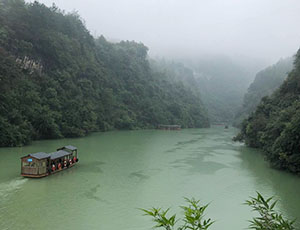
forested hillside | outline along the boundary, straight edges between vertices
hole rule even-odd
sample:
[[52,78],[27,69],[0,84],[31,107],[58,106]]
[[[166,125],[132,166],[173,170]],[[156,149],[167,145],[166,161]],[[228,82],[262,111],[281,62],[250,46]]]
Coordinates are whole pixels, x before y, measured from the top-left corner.
[[174,81],[182,84],[187,88],[194,92],[192,93],[199,94],[200,96],[201,91],[199,86],[197,80],[194,75],[193,70],[189,68],[184,64],[180,62],[167,60],[163,59],[152,59],[151,58],[150,63],[152,69],[158,72],[163,72],[166,76],[166,77],[172,81]]
[[209,127],[209,121],[200,99],[199,95],[171,78],[161,71],[153,70],[150,66],[147,56],[147,47],[140,43],[124,41],[117,43],[110,43],[103,37],[96,39],[92,37],[80,18],[76,13],[66,14],[54,6],[50,8],[36,2],[28,4],[21,0],[0,0],[0,139],[0,146],[11,146],[22,145],[37,139],[83,136],[93,131],[117,129],[153,128],[160,124],[179,124],[185,127]]
[[232,123],[235,115],[242,103],[242,98],[249,84],[250,74],[243,67],[226,57],[217,57],[208,57],[199,59],[192,64],[190,68],[194,69],[194,75],[197,80],[197,84],[201,92],[203,101],[208,111],[210,119],[213,123]]
[[162,59],[158,59],[151,62],[153,68],[162,70],[173,79],[184,84],[185,86],[189,88],[194,92],[201,92],[201,98],[208,112],[211,123],[232,123],[235,115],[242,104],[242,98],[246,91],[251,81],[250,72],[251,72],[258,67],[256,65],[251,68],[251,64],[243,67],[238,63],[231,61],[230,58],[219,56],[207,56],[200,58],[195,58],[194,60],[186,59],[175,59],[175,61],[170,61]]
[[247,119],[243,121],[241,132],[236,138],[238,140],[244,140],[247,145],[249,146],[263,149],[267,157],[275,167],[285,169],[295,173],[300,173],[300,102],[300,49],[295,56],[294,67],[282,85],[270,96],[264,97],[255,111]]
[[288,57],[290,58],[282,59],[275,64],[257,73],[254,81],[249,87],[247,92],[244,97],[243,101],[243,105],[236,115],[234,125],[239,127],[241,123],[250,113],[254,111],[256,107],[264,96],[271,95],[283,82],[286,78],[288,73],[292,70],[293,66],[293,57]]

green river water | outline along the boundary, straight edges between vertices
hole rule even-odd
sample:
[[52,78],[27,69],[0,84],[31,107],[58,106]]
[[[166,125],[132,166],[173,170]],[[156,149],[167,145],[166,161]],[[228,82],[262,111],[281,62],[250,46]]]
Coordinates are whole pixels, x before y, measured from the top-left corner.
[[[96,229],[105,230],[149,230],[153,225],[149,217],[143,216],[139,208],[162,207],[181,214],[179,206],[184,204],[184,197],[195,197],[205,203],[211,202],[207,210],[207,216],[217,221],[210,229],[215,230],[240,230],[248,228],[248,221],[254,214],[243,202],[250,196],[255,196],[255,191],[259,191],[266,196],[274,196],[280,200],[278,207],[288,218],[300,218],[300,178],[287,173],[271,169],[257,150],[249,149],[240,144],[230,141],[237,130],[230,128],[226,130],[222,127],[214,127],[209,129],[189,129],[178,131],[145,130],[139,131],[119,131],[103,133],[95,133],[85,138],[39,141],[35,141],[32,145],[20,148],[0,148],[0,229],[19,230],[77,229],[92,230]],[[78,146],[80,163],[72,168],[54,175],[40,179],[31,179],[19,177],[20,169],[20,157],[29,153],[42,151],[47,152],[55,151],[59,147],[68,144]],[[300,229],[300,225],[297,221],[297,229]]]

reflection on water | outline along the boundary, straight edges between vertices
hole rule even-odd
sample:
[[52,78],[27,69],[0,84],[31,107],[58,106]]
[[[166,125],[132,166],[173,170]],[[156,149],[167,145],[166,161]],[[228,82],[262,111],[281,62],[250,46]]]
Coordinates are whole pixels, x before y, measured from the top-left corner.
[[147,175],[146,176],[143,170],[138,170],[140,171],[134,172],[129,174],[129,177],[133,178],[137,178],[141,180],[149,179],[151,177]]
[[183,159],[177,159],[172,162],[171,161],[172,167],[179,168],[187,168],[188,172],[191,174],[197,173],[206,174],[213,174],[217,171],[219,170],[228,167],[224,164],[212,161],[204,160],[209,156],[213,156],[211,153],[207,152],[204,153],[197,151],[194,152],[189,156]]
[[95,161],[90,162],[87,164],[79,164],[78,166],[80,167],[80,171],[82,172],[91,173],[103,173],[103,171],[101,167],[106,163],[99,161],[95,160]]
[[100,187],[100,184],[97,184],[97,185],[91,188],[86,192],[84,194],[88,199],[92,199],[93,200],[102,202],[106,203],[110,203],[109,202],[103,199],[99,196],[97,196],[97,193]]
[[[67,229],[77,230],[81,229],[130,230],[150,230],[152,225],[149,219],[143,217],[139,208],[144,208],[161,206],[165,208],[170,207],[180,214],[178,206],[184,204],[183,197],[195,197],[205,203],[211,202],[206,215],[218,221],[213,225],[212,230],[223,230],[246,229],[248,225],[247,220],[251,218],[253,214],[250,209],[242,204],[250,195],[255,195],[255,191],[259,191],[267,196],[273,195],[280,200],[278,208],[291,218],[300,217],[300,181],[299,177],[271,169],[257,150],[247,148],[240,144],[230,141],[237,130],[232,129],[226,130],[222,127],[214,127],[210,129],[192,129],[173,132],[156,130],[97,133],[84,138],[41,141],[35,142],[31,145],[21,148],[0,148],[0,229],[7,229],[11,230],[52,229],[51,222],[64,223]],[[33,152],[43,151],[52,153],[56,148],[68,144],[78,146],[80,163],[70,169],[42,179],[24,179],[19,176],[20,156]]]
[[300,191],[299,176],[292,175],[289,173],[276,170],[272,169],[265,170],[266,167],[269,167],[269,164],[263,160],[263,157],[258,151],[244,147],[241,147],[242,154],[240,156],[242,160],[243,167],[247,168],[247,169],[252,176],[256,178],[256,186],[259,188],[264,189],[268,188],[268,192],[269,196],[274,195],[275,199],[279,199],[280,203],[279,204],[282,211],[291,219],[298,218],[296,223],[299,228],[300,224],[300,199],[295,197],[299,197]]

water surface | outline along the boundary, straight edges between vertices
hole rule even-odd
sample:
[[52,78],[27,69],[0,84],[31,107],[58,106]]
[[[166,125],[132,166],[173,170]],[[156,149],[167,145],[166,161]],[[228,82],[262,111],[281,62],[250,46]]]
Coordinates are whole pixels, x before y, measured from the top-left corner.
[[[121,131],[102,133],[95,133],[85,138],[39,141],[22,148],[0,148],[0,229],[20,230],[46,229],[56,229],[147,230],[151,229],[153,224],[148,217],[143,216],[139,208],[161,207],[166,208],[171,207],[171,211],[182,214],[178,206],[185,204],[183,197],[194,197],[210,205],[207,211],[207,216],[217,220],[211,230],[238,230],[247,228],[249,219],[253,216],[251,210],[242,203],[250,196],[255,196],[255,191],[259,191],[266,196],[274,196],[280,200],[278,208],[289,218],[300,217],[300,178],[287,173],[271,169],[257,150],[249,149],[240,144],[230,141],[237,130],[231,128],[225,131],[223,127],[215,127],[208,129],[190,129],[179,131],[146,130],[142,131]],[[20,177],[20,157],[26,154],[40,151],[53,152],[56,148],[68,144],[78,146],[80,163],[75,167],[54,175],[41,179],[28,179]]]

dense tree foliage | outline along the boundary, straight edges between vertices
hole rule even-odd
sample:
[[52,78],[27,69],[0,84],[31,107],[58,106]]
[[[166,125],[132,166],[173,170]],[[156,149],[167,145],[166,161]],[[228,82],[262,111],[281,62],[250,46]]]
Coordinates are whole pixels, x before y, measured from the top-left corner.
[[262,148],[266,154],[267,157],[275,167],[288,170],[294,173],[300,173],[300,99],[300,49],[296,55],[293,69],[288,76],[279,89],[274,92],[271,96],[263,98],[254,113],[251,114],[248,118],[243,121],[241,131],[235,139],[238,140],[244,140],[247,145],[251,147]]
[[242,98],[246,91],[252,79],[252,74],[250,75],[253,71],[245,71],[246,68],[230,60],[230,58],[217,56],[206,56],[201,58],[196,58],[193,60],[167,61],[163,59],[152,63],[156,68],[158,67],[162,69],[177,81],[181,81],[185,86],[190,88],[194,92],[200,92],[202,100],[208,112],[211,123],[231,123],[233,120],[235,115],[242,103]]
[[147,56],[148,48],[140,43],[125,41],[118,43],[110,43],[103,37],[93,38],[78,15],[74,13],[67,14],[61,11],[54,5],[50,8],[37,2],[27,3],[21,0],[0,0],[0,139],[0,146],[8,146],[23,145],[34,139],[69,137],[82,136],[96,130],[151,128],[155,127],[159,124],[178,124],[184,127],[205,127],[209,126],[208,118],[198,95],[183,85],[170,78],[162,71],[153,70],[150,66]]
[[[151,68],[157,72],[163,72],[167,78],[171,81],[174,81],[180,84],[183,84],[184,87],[187,88],[199,97],[203,97],[202,93],[192,69],[189,68],[184,64],[180,62],[166,60],[164,59],[152,59],[151,58],[150,63]],[[203,108],[204,111],[207,108]]]
[[212,123],[232,123],[235,115],[242,103],[242,98],[246,91],[251,81],[252,76],[251,71],[242,66],[240,63],[234,62],[229,57],[217,56],[206,56],[201,58],[197,58],[192,61],[186,61],[186,66],[191,69],[202,97],[203,102],[208,111],[209,117]]
[[249,87],[247,92],[244,97],[243,102],[242,108],[238,112],[236,115],[234,125],[239,126],[244,119],[255,110],[256,107],[264,96],[268,96],[272,94],[276,89],[278,89],[283,82],[286,78],[288,73],[292,70],[293,66],[293,58],[289,57],[290,58],[282,59],[275,64],[257,73],[254,81]]

